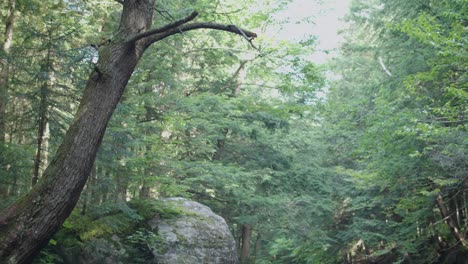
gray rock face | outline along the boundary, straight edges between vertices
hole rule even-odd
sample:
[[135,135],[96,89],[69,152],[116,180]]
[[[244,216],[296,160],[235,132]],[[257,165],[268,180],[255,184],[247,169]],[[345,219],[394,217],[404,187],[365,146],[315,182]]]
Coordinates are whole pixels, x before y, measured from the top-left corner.
[[162,245],[157,246],[158,250],[152,253],[156,256],[156,263],[163,264],[238,264],[235,241],[224,219],[212,212],[211,208],[196,202],[187,200],[183,198],[168,198],[163,201],[170,206],[174,206],[180,209],[180,215],[170,219],[155,219],[149,223],[155,231],[156,229],[159,235],[163,240]]

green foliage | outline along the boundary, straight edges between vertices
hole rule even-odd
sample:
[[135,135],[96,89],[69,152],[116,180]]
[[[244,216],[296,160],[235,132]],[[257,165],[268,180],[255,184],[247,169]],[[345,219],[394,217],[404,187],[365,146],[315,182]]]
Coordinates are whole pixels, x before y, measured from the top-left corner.
[[154,260],[154,252],[158,251],[158,254],[163,254],[165,249],[164,242],[158,235],[146,229],[139,229],[134,233],[128,236],[126,241],[131,245],[127,247],[132,263],[147,263]]
[[[33,263],[36,264],[47,264],[64,263],[64,262],[63,258],[56,253],[51,251],[50,249],[45,249],[40,252],[39,256],[35,259]],[[51,244],[51,242],[48,243]]]
[[[255,43],[259,50],[254,50],[238,36],[212,31],[201,34],[189,32],[169,38],[150,49],[135,71],[125,93],[110,122],[90,178],[77,208],[37,261],[41,263],[66,262],[65,256],[81,250],[92,254],[94,248],[101,250],[99,258],[111,254],[104,249],[120,244],[111,235],[123,236],[128,258],[136,263],[148,261],[155,250],[165,250],[158,235],[143,228],[146,220],[156,215],[167,219],[181,214],[180,209],[157,202],[154,198],[180,196],[199,200],[227,219],[237,237],[242,225],[252,225],[254,237],[258,236],[257,263],[336,263],[351,255],[357,261],[368,258],[403,262],[408,255],[420,263],[428,263],[457,243],[433,199],[440,193],[450,211],[458,210],[459,229],[466,233],[466,208],[467,98],[466,1],[354,0],[347,18],[349,23],[341,53],[325,70],[307,60],[314,47],[314,38],[295,43],[260,36]],[[19,16],[11,58],[10,103],[8,111],[8,143],[0,144],[0,208],[29,189],[31,169],[40,111],[46,109],[50,130],[49,153],[56,149],[74,113],[95,52],[90,46],[110,38],[119,18],[120,7],[117,1],[18,1]],[[242,26],[267,31],[269,26],[282,24],[272,18],[290,1],[217,1],[197,0],[193,1],[158,1],[154,27],[160,27],[197,9],[201,14],[198,19]],[[324,72],[330,70],[338,77],[333,81],[326,81]],[[39,93],[46,86],[46,101]],[[59,251],[59,247],[66,247],[68,254]]]
[[28,157],[31,152],[30,147],[17,144],[0,144],[0,166],[0,189],[3,197],[0,200],[0,210],[6,207],[17,198],[18,193],[15,192],[18,190],[24,191],[27,187],[22,185],[22,183],[31,179],[27,176],[31,174],[32,160]]
[[124,234],[131,231],[135,226],[141,222],[144,218],[138,214],[136,210],[129,207],[123,203],[118,204],[110,203],[92,208],[87,215],[81,215],[75,211],[69,219],[67,219],[63,226],[64,232],[76,234],[80,241],[90,241],[102,237],[109,237],[115,234]]
[[60,230],[49,243],[48,247],[42,251],[35,261],[35,263],[66,263],[67,259],[79,256],[86,257],[84,254],[102,254],[100,255],[92,255],[93,259],[105,258],[108,255],[114,255],[119,252],[126,252],[121,257],[129,260],[133,263],[146,263],[154,258],[153,252],[167,250],[164,246],[163,241],[157,234],[149,230],[147,221],[153,217],[172,218],[180,214],[182,210],[178,207],[156,200],[139,200],[135,199],[127,203],[105,203],[98,206],[93,206],[86,215],[81,214],[77,209],[72,214],[65,222]]
[[[464,118],[467,109],[465,75],[467,52],[463,47],[466,43],[461,18],[467,11],[460,9],[461,2],[455,4],[448,1],[431,1],[427,4],[417,1],[354,1],[348,18],[351,23],[341,55],[331,66],[334,71],[341,76],[330,88],[324,112],[328,140],[336,144],[330,147],[341,161],[336,161],[337,171],[349,185],[340,195],[343,201],[350,202],[339,211],[339,225],[332,229],[339,244],[329,248],[330,252],[351,253],[356,241],[363,240],[368,252],[358,252],[354,258],[375,257],[394,254],[401,262],[409,256],[419,263],[428,263],[437,260],[437,251],[444,251],[443,245],[435,243],[437,238],[448,244],[456,243],[434,201],[438,193],[454,202],[447,202],[447,207],[454,212],[467,207],[462,201],[467,198],[462,186],[466,184],[463,160],[466,154],[466,128]],[[390,70],[391,76],[383,70],[382,62]],[[466,229],[461,219],[459,228]]]

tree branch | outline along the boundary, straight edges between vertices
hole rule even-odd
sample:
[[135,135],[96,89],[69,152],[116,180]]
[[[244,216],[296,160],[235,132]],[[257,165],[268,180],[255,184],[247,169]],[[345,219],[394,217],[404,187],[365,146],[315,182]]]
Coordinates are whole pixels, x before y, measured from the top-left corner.
[[124,0],[113,0],[116,2],[123,5],[124,4]]
[[240,35],[247,39],[250,42],[253,38],[258,37],[256,33],[242,29],[241,29],[234,25],[227,25],[215,23],[205,22],[186,24],[179,27],[173,28],[163,32],[149,36],[147,46],[149,46],[154,43],[161,40],[173,35],[184,32],[197,29],[212,29],[230,32]]
[[211,196],[208,194],[204,193],[189,189],[190,190],[186,190],[186,192],[197,195],[203,197],[204,197],[215,200],[221,202],[225,203],[229,203],[231,204],[235,202],[233,201],[227,200]]
[[155,11],[161,15],[161,16],[167,20],[172,21],[176,20],[174,18],[169,11],[164,10],[160,10],[156,8],[155,7]]
[[220,202],[232,204],[237,203],[239,203],[245,206],[249,206],[247,203],[240,201],[224,199],[211,196],[208,194],[196,191],[197,190],[190,189],[188,190],[186,190],[186,192],[203,197],[210,199],[212,199]]
[[452,216],[455,213],[451,213],[447,207],[446,207],[445,203],[441,194],[440,193],[436,195],[436,203],[438,207],[441,214],[442,218],[446,219],[446,223],[449,227],[454,238],[464,247],[468,247],[468,243],[465,236],[457,222]]
[[133,43],[141,39],[154,35],[169,31],[178,27],[192,20],[197,16],[198,16],[198,12],[194,11],[188,16],[184,18],[174,22],[166,25],[160,28],[153,29],[134,36],[129,40],[126,42],[130,43]]
[[379,55],[378,59],[379,63],[380,64],[382,68],[389,77],[392,77],[392,73],[388,70],[383,62],[382,58]]
[[[196,23],[186,24],[194,19],[198,16],[198,12],[195,11],[186,17],[179,20],[173,22],[162,27],[146,31],[142,33],[136,35],[130,38],[126,43],[130,44],[135,42],[139,40],[146,39],[145,47],[148,47],[152,44],[163,39],[173,35],[187,31],[198,29],[212,29],[225,31],[237,34],[242,36],[250,43],[252,47],[258,50],[251,41],[258,35],[253,32],[241,29],[234,25],[229,25],[206,22],[200,22]],[[122,0],[114,0],[117,1],[124,1]]]

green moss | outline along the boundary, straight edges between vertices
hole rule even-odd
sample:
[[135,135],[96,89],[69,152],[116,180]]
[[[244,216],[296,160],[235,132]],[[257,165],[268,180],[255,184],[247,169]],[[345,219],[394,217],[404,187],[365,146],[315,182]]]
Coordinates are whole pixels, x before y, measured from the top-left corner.
[[176,231],[178,230],[173,229],[173,232],[176,236],[180,244],[184,246],[187,245],[188,245],[188,241],[184,235],[179,233],[179,232]]
[[[96,247],[92,246],[98,241],[106,241],[117,252],[124,251],[125,258],[128,258],[129,263],[148,263],[153,255],[152,251],[157,251],[161,255],[166,253],[170,249],[167,242],[156,233],[148,230],[146,221],[158,215],[163,219],[174,219],[182,215],[193,219],[187,221],[204,222],[211,223],[212,219],[203,216],[197,213],[185,210],[182,205],[183,201],[133,200],[127,204],[108,203],[93,207],[89,207],[86,215],[81,215],[78,210],[74,211],[54,237],[54,243],[49,244],[41,258],[47,259],[54,254],[59,258],[75,257],[79,256],[84,249],[92,249]],[[174,232],[179,240],[181,245],[187,245],[188,241],[183,234]],[[116,234],[120,239],[112,239]],[[200,224],[201,229],[206,228],[206,226]],[[216,241],[213,241],[213,247],[216,247]]]
[[138,214],[142,216],[145,219],[149,219],[155,216],[156,214],[165,219],[169,219],[174,218],[185,213],[182,207],[172,203],[168,203],[164,201],[152,200],[136,200],[136,199],[129,202],[129,206],[137,210]]

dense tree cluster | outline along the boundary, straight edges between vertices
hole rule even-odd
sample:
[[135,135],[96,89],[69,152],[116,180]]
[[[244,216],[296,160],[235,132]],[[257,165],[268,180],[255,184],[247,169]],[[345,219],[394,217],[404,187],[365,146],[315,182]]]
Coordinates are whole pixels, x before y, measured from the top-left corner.
[[[1,3],[2,47],[0,61],[0,210],[0,262],[25,262],[36,256],[36,263],[67,263],[66,256],[93,246],[96,240],[117,233],[128,234],[128,244],[143,243],[139,252],[130,252],[133,263],[145,263],[145,241],[155,237],[132,229],[150,216],[158,198],[180,196],[203,202],[226,219],[236,239],[241,263],[453,263],[466,257],[468,246],[468,222],[466,153],[467,149],[467,2],[463,0],[422,1],[414,0],[353,0],[347,17],[348,27],[342,31],[345,39],[338,56],[326,66],[318,66],[308,60],[314,48],[313,36],[298,43],[263,36],[264,32],[281,26],[273,14],[283,9],[289,1],[151,1],[62,1],[10,0]],[[36,248],[27,247],[20,242],[31,234],[25,229],[46,219],[61,229],[49,228]],[[50,209],[58,197],[69,197],[59,217]],[[61,196],[46,199],[46,194],[61,191]],[[67,183],[73,180],[79,188],[72,189]],[[23,256],[18,251],[32,250]],[[142,3],[151,4],[150,11]]]
[[340,194],[341,204],[335,214],[336,222],[332,232],[336,251],[341,253],[348,262],[365,262],[374,259],[378,263],[439,263],[448,258],[447,263],[454,263],[455,258],[466,259],[462,252],[467,250],[467,189],[468,185],[466,165],[467,143],[466,117],[467,113],[467,56],[466,47],[467,1],[378,1],[353,1],[348,17],[349,27],[345,34],[346,40],[341,49],[341,54],[330,66],[341,78],[331,84],[325,108],[324,125],[333,155],[333,164],[348,185]]

